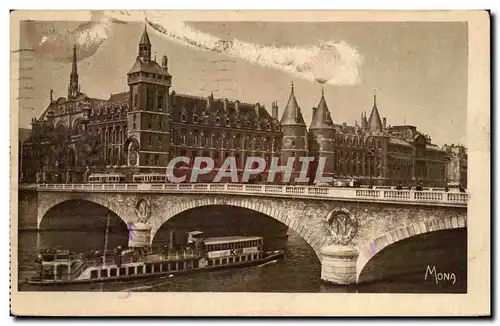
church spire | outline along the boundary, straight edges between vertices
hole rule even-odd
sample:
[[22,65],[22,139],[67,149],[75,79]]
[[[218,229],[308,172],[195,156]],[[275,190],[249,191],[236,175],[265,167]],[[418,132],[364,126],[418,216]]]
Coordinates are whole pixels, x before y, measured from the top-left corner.
[[75,45],[74,43],[73,51],[72,64],[72,70],[70,76],[70,83],[68,89],[68,98],[75,97],[79,94],[79,80],[77,69],[76,43]]
[[374,91],[373,105],[372,110],[370,116],[368,120],[368,126],[370,131],[373,131],[382,132],[382,123],[378,110],[376,100],[376,92]]

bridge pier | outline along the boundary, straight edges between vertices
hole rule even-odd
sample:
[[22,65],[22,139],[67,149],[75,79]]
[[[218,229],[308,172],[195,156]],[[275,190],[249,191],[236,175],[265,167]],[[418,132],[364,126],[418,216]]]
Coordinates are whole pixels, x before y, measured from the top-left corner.
[[321,254],[321,280],[329,283],[345,285],[350,284],[356,284],[356,268],[359,252],[352,247],[343,245],[329,245],[322,248],[320,252]]

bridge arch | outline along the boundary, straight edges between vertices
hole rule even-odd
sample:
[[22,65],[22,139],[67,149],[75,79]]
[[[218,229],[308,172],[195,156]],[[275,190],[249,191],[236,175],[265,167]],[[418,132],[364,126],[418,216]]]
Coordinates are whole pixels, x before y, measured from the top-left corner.
[[172,207],[163,214],[158,214],[147,223],[152,227],[151,236],[152,243],[156,234],[163,224],[172,218],[181,213],[194,208],[208,206],[221,205],[239,207],[244,208],[258,212],[268,216],[284,224],[294,231],[305,240],[314,251],[320,261],[320,249],[325,243],[324,237],[320,236],[317,231],[303,224],[295,218],[291,217],[284,211],[262,202],[246,199],[214,198],[206,198],[204,199],[196,199],[184,202]]
[[38,201],[41,203],[38,207],[37,218],[37,228],[39,229],[42,221],[45,216],[49,210],[58,205],[67,201],[85,201],[94,203],[102,206],[108,209],[115,214],[126,224],[133,222],[127,214],[124,208],[116,201],[111,200],[107,199],[103,196],[98,194],[97,195],[81,193],[82,194],[73,195],[69,194],[58,196],[48,196],[46,199]]
[[385,233],[374,239],[364,246],[360,248],[359,255],[356,266],[356,279],[358,283],[361,273],[368,262],[384,249],[392,244],[421,234],[444,230],[448,230],[462,228],[466,228],[467,224],[466,216],[453,216],[434,220],[411,224]]

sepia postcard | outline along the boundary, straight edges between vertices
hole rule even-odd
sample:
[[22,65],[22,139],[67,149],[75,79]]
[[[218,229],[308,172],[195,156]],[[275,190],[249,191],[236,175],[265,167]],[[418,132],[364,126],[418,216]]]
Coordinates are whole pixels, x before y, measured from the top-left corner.
[[20,316],[489,316],[490,309],[490,24],[488,11],[86,11],[11,11],[11,315]]

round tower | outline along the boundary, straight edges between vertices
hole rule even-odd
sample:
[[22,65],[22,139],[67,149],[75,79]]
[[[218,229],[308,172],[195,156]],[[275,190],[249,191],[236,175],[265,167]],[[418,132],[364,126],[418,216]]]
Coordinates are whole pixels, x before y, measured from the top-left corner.
[[299,183],[298,178],[300,173],[301,167],[300,157],[306,157],[308,152],[307,139],[307,128],[305,123],[299,106],[295,97],[293,83],[291,87],[291,92],[280,122],[282,134],[281,165],[286,165],[289,158],[294,158],[294,164],[292,174],[290,180],[291,183]]
[[[324,91],[322,90],[321,98],[317,107],[318,108],[313,108],[313,114],[309,130],[309,155],[315,158],[314,164],[311,164],[310,174],[310,178],[314,178],[316,174],[318,168],[322,169],[322,177],[334,177],[334,143],[335,131],[331,115],[324,97]],[[323,162],[320,161],[321,158]]]

